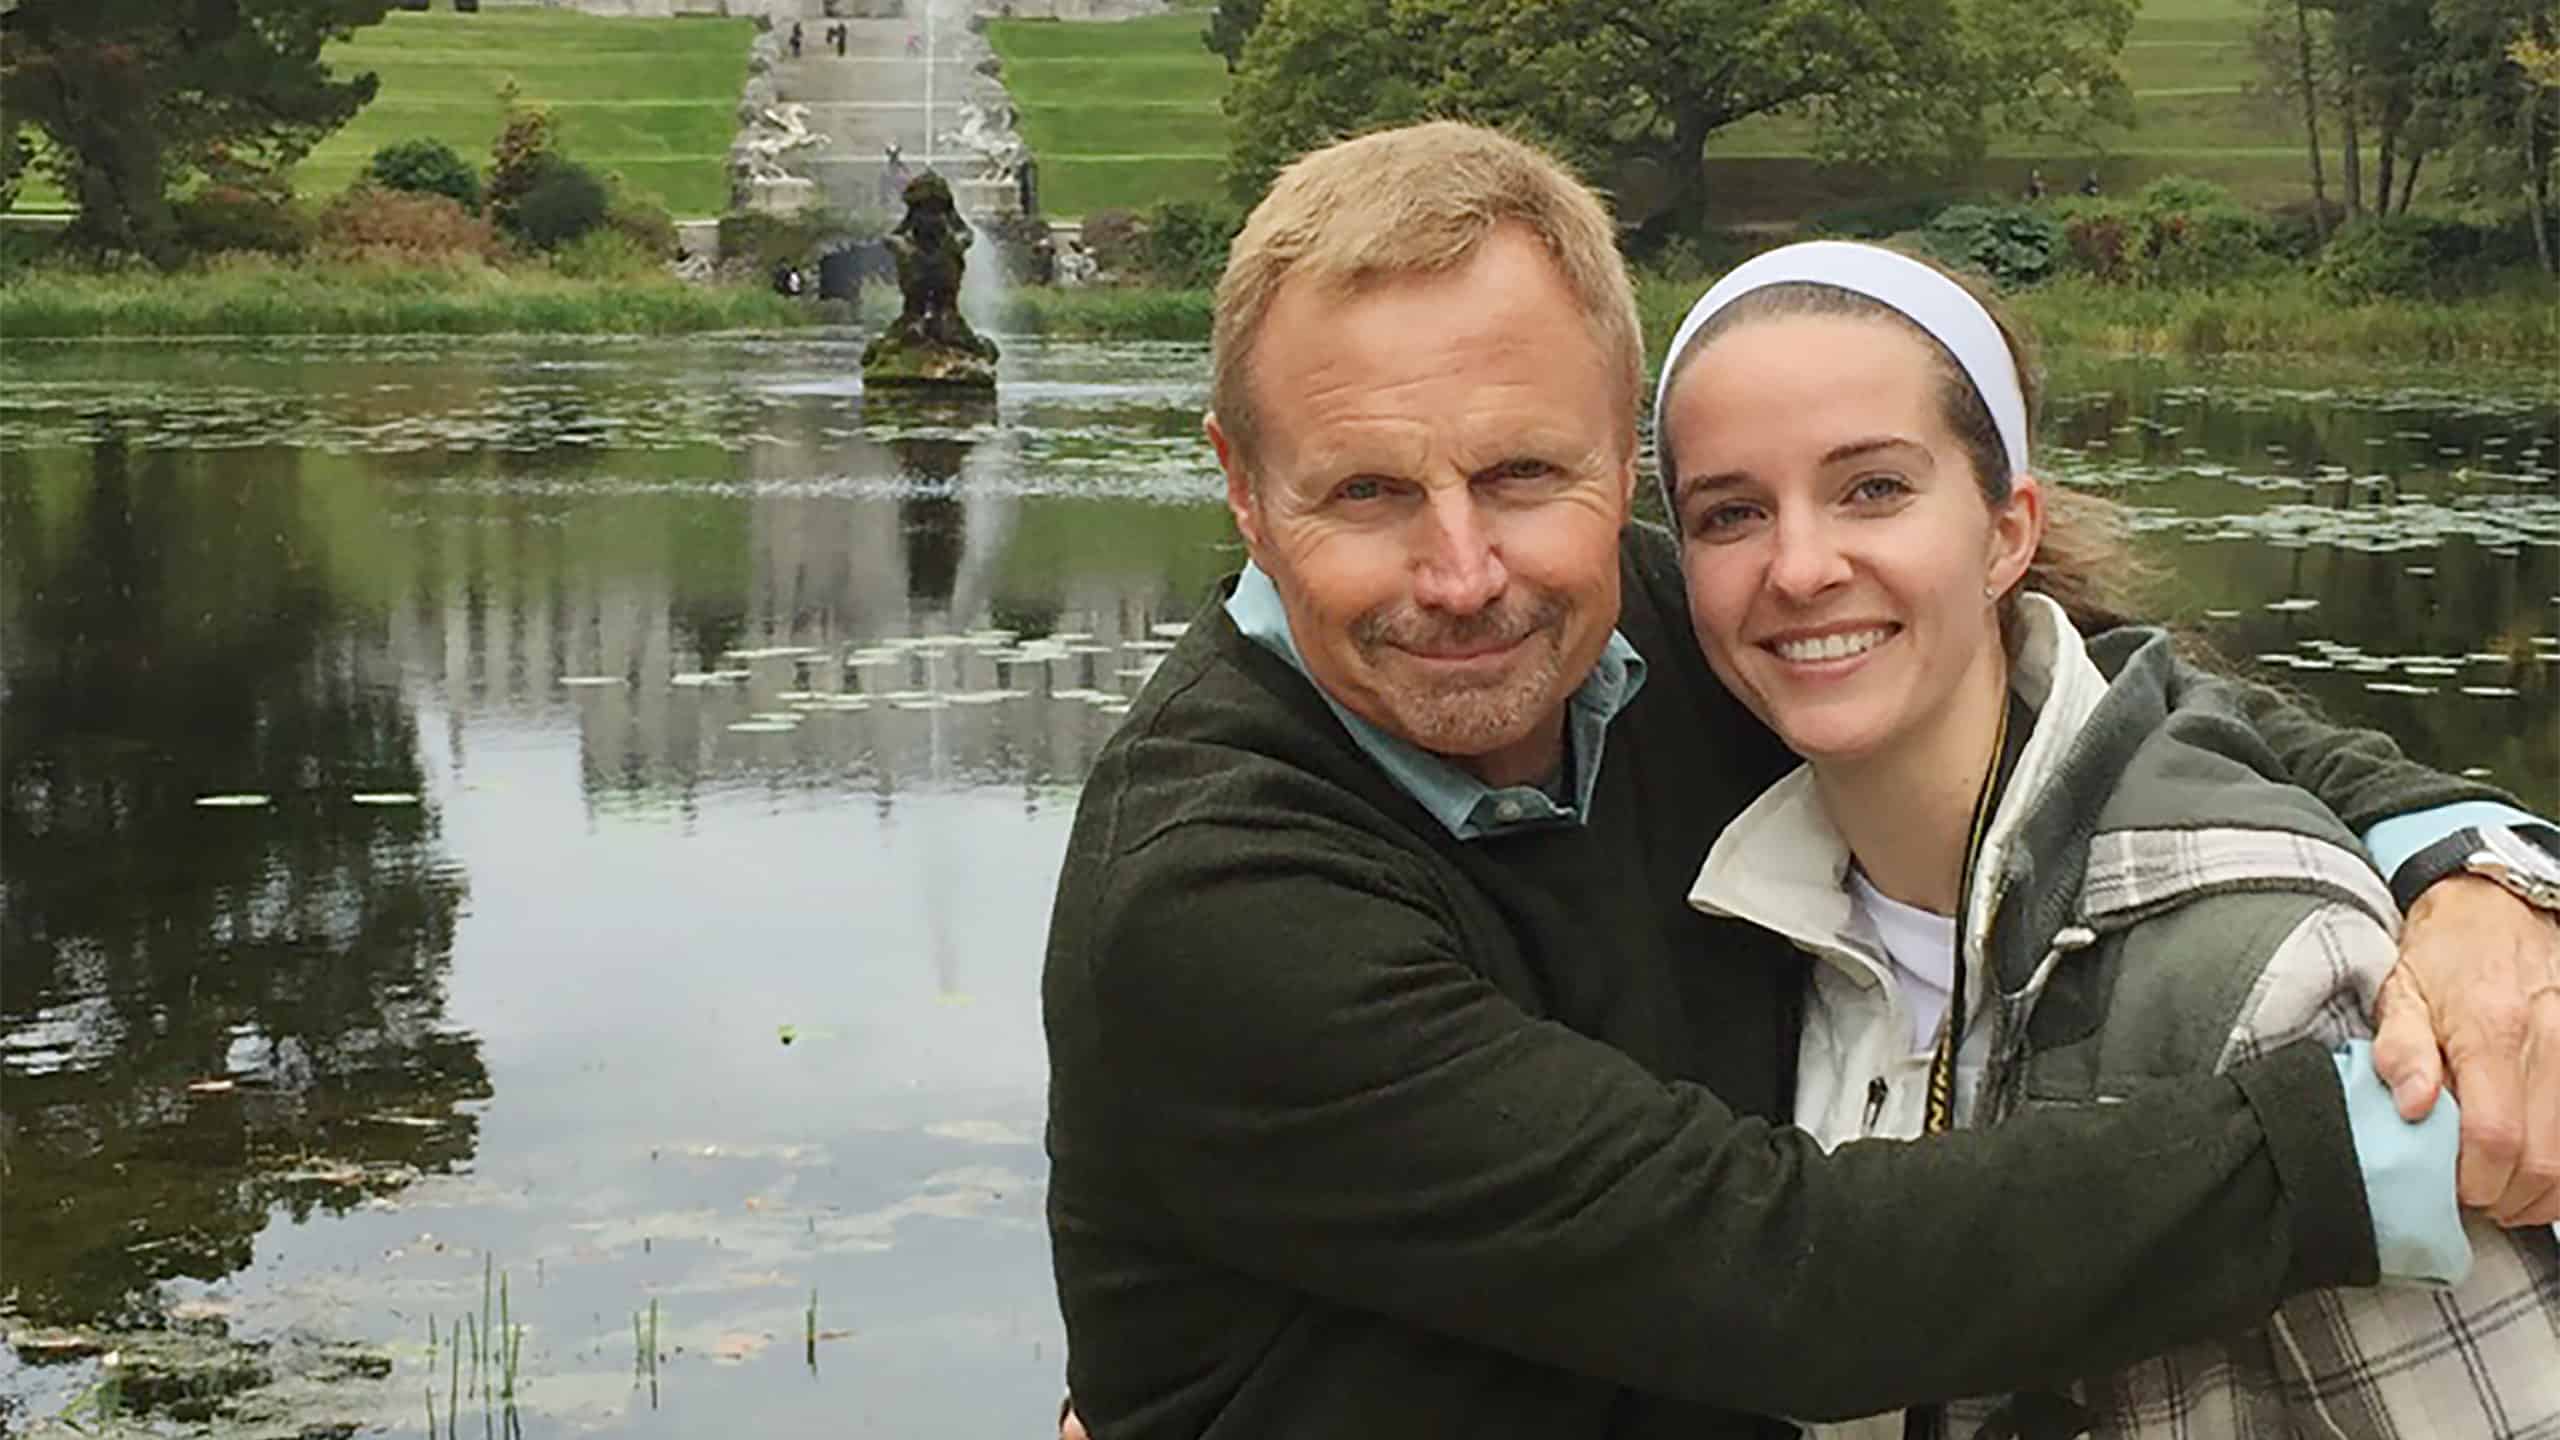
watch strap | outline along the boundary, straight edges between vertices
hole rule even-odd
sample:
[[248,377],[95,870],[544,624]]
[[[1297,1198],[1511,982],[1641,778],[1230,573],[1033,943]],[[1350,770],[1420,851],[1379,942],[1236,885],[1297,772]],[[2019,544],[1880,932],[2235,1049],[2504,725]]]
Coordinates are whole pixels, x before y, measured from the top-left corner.
[[2420,849],[2403,862],[2390,878],[2390,888],[2395,903],[2404,914],[2412,907],[2420,894],[2439,881],[2466,871],[2470,857],[2481,848],[2477,828],[2465,826]]
[[[2390,876],[2390,887],[2395,903],[2405,913],[2424,890],[2441,880],[2471,869],[2472,859],[2486,847],[2481,827],[2467,825],[2424,847],[2411,856]],[[2546,825],[2508,828],[2508,833],[2560,867],[2560,831]]]

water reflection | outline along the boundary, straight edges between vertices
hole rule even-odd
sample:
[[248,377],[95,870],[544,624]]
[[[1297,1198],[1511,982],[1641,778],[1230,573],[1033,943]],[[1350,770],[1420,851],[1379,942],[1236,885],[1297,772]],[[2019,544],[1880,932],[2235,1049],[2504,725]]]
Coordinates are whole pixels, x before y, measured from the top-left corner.
[[[42,477],[11,467],[0,524],[6,666],[0,902],[0,1077],[7,1199],[0,1220],[11,1308],[41,1325],[166,1325],[172,1279],[217,1280],[245,1266],[271,1220],[344,1213],[469,1162],[478,1120],[459,1106],[492,1093],[476,1040],[447,1023],[444,998],[463,883],[421,804],[418,736],[389,655],[345,631],[295,468],[228,454],[139,453],[110,438]],[[222,794],[265,794],[269,803],[216,809],[198,802]],[[66,1347],[38,1334],[21,1351],[45,1357]]]
[[[874,406],[845,381],[856,341],[63,348],[13,354],[0,404],[1,1150],[12,1359],[0,1358],[0,1408],[47,1415],[96,1373],[42,1327],[207,1326],[253,1342],[276,1426],[419,1423],[426,1326],[478,1311],[484,1272],[511,1276],[534,1418],[625,1433],[1038,1430],[1054,1403],[1060,1359],[1040,1221],[1038,962],[1074,791],[1136,688],[1237,553],[1197,422],[1206,379],[1197,347],[1007,344],[1023,373],[992,410]],[[2224,651],[2546,805],[2560,803],[2559,402],[2545,377],[2471,377],[2449,388],[2064,359],[2045,450],[2058,477],[2125,496],[2179,579],[2175,605]],[[630,1319],[656,1301],[667,1333],[657,1388],[634,1383]],[[296,1335],[362,1343],[367,1363],[292,1363]],[[825,1339],[802,1343],[811,1290]]]
[[2469,386],[2333,375],[2200,377],[2153,361],[2075,366],[2052,407],[2047,462],[2067,479],[2107,489],[2129,502],[2171,576],[2175,608],[2233,662],[2315,698],[2338,716],[2388,729],[2422,759],[2498,782],[2544,808],[2560,801],[2560,457],[2560,399],[2548,374]]

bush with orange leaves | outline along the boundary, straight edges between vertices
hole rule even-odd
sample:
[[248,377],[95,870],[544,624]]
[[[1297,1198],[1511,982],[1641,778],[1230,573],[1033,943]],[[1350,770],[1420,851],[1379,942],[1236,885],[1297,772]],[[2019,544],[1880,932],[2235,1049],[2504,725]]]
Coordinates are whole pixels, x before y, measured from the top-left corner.
[[313,248],[331,258],[437,261],[472,259],[493,264],[506,254],[506,245],[491,222],[441,194],[404,192],[359,185],[335,197],[319,214]]

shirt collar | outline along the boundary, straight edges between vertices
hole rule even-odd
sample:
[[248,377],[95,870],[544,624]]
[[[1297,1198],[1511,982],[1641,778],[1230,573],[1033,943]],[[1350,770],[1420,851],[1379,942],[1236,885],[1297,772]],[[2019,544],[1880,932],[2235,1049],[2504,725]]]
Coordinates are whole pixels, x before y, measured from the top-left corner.
[[[1566,736],[1572,802],[1564,805],[1535,785],[1491,788],[1449,761],[1384,731],[1340,704],[1318,684],[1314,687],[1360,748],[1387,776],[1461,841],[1545,825],[1582,823],[1587,817],[1596,787],[1608,723],[1637,695],[1645,680],[1645,662],[1621,633],[1613,630],[1602,656],[1568,701]],[[1249,560],[1224,606],[1241,634],[1308,674],[1292,638],[1279,593],[1270,578]]]

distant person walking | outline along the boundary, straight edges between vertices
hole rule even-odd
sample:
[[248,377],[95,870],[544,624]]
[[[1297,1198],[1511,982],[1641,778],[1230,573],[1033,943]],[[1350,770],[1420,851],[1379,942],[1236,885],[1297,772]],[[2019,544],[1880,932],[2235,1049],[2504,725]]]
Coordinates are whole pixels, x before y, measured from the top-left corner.
[[2024,194],[2025,200],[2030,203],[2040,202],[2047,197],[2047,184],[2039,168],[2031,168]]
[[2080,194],[2089,197],[2095,197],[2101,194],[2101,183],[2097,172],[2093,168],[2086,175],[2080,187]]
[[802,22],[794,20],[788,36],[788,47],[790,55],[796,59],[802,57],[804,38]]

